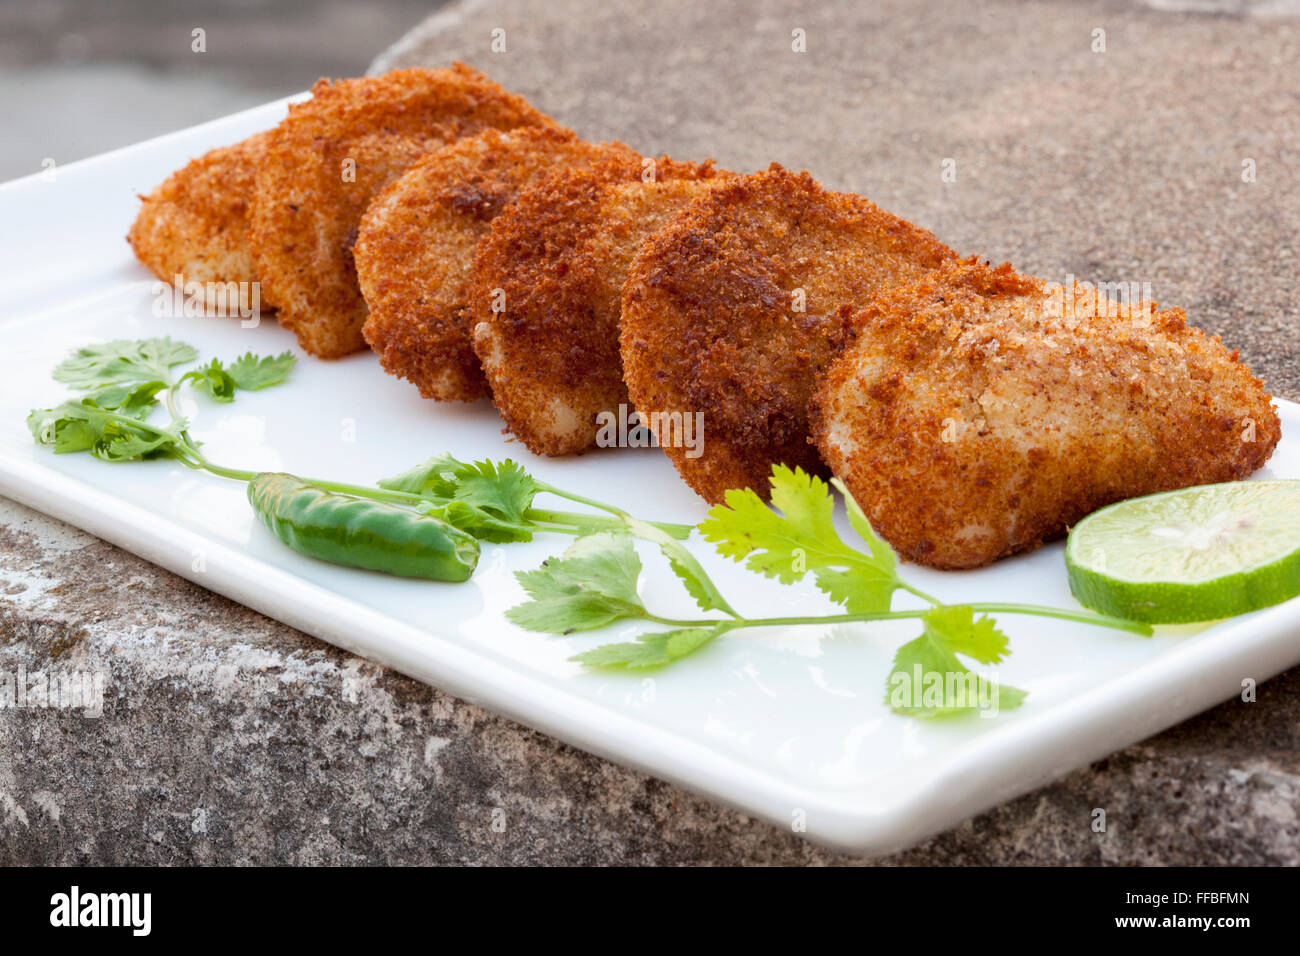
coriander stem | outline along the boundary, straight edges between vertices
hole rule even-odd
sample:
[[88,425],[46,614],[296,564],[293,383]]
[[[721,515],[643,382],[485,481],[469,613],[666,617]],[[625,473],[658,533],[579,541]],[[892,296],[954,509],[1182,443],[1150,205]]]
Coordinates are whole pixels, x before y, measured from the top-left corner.
[[[680,569],[679,574],[686,577],[692,576],[708,593],[706,597],[714,608],[722,611],[738,621],[743,620],[742,616],[734,610],[707,573],[685,546],[677,545],[673,542],[656,542],[664,554]],[[539,490],[605,511],[624,520],[628,528],[639,537],[645,538],[644,532],[638,535],[633,526],[638,520],[621,508],[560,489],[546,483],[535,480],[534,485]],[[674,533],[671,526],[665,526],[651,522],[639,522],[643,524],[650,524],[679,541],[688,538],[692,530],[691,526],[679,525],[681,533]],[[676,555],[672,554],[673,549],[677,551]]]
[[527,519],[534,522],[569,526],[572,530],[585,533],[608,530],[620,530],[624,527],[620,519],[609,517],[557,510],[529,508],[524,514]]
[[924,600],[933,605],[940,605],[944,603],[936,598],[905,582],[898,578],[900,588]]
[[[817,616],[803,616],[760,618],[743,618],[738,620],[706,619],[689,620],[662,618],[650,614],[649,620],[677,627],[711,627],[726,623],[729,629],[776,626],[832,625],[843,623],[914,619],[923,617],[930,609],[910,610]],[[1051,617],[1122,630],[1147,636],[1153,632],[1150,626],[1140,622],[1084,611],[1074,611],[1033,605],[990,603],[973,603],[964,605],[976,613],[1009,613]]]
[[175,401],[175,394],[180,384],[169,379],[164,394],[164,398],[165,406],[172,419],[172,425],[178,424],[182,419],[176,406]]
[[928,609],[818,616],[802,616],[759,618],[742,618],[738,620],[703,619],[699,620],[663,620],[656,618],[652,619],[679,627],[689,627],[712,626],[722,623],[728,624],[733,629],[776,626],[802,626],[892,620],[915,619],[927,613]]
[[[424,503],[440,503],[448,500],[417,495],[404,492],[340,482],[303,477],[303,481],[315,485],[328,491],[390,503],[409,505]],[[218,476],[245,482],[253,480],[260,472],[225,467],[212,462],[191,446],[187,449],[198,461],[198,467]]]
[[626,512],[616,507],[575,493],[569,492],[545,482],[534,480],[534,484],[537,490],[596,508],[621,517],[627,516]]
[[[593,530],[621,530],[625,526],[620,519],[572,511],[530,508],[524,513],[528,519],[543,522],[552,522],[562,524],[570,524],[580,528],[584,527]],[[671,534],[675,528],[684,527],[676,525],[655,525]]]
[[576,537],[580,537],[589,533],[589,532],[579,528],[561,525],[551,525],[538,522],[534,522],[533,526],[533,530],[539,532],[566,535]]
[[[750,626],[757,626],[756,622],[741,618],[721,619],[704,619],[694,620],[667,618],[647,613],[643,619],[676,628],[717,627],[724,631],[738,629]],[[805,619],[804,623],[814,623],[816,618]]]
[[[534,480],[534,485],[538,491],[555,495],[562,498],[607,512],[620,518],[632,518],[633,516],[622,508],[564,490],[545,482]],[[659,522],[645,522],[680,540],[687,539],[693,529],[691,525]]]
[[[529,508],[524,517],[538,526],[536,530],[576,536],[598,530],[617,530],[624,527],[622,519],[627,514],[619,509],[537,482],[538,489],[606,511],[617,517],[611,518],[568,511]],[[181,382],[169,382],[164,394],[165,406],[172,419],[166,430],[137,420],[129,420],[133,426],[147,428],[155,433],[173,435],[183,453],[177,458],[188,466],[228,479],[247,482],[253,480],[259,472],[219,465],[206,457],[185,429],[173,430],[184,422],[176,404],[176,394]],[[302,477],[304,481],[329,491],[378,501],[411,506],[448,503],[451,499],[341,482]],[[681,524],[648,522],[678,540],[688,538],[692,526]]]
[[1081,611],[1045,606],[1011,603],[976,603],[967,605],[978,613],[1007,613],[1054,618],[1123,630],[1145,636],[1150,636],[1154,633],[1151,625],[1145,623],[1089,611]]
[[326,481],[303,476],[303,481],[337,493],[395,504],[412,505],[423,503],[437,504],[445,502],[449,499],[426,497],[404,492],[340,482]]

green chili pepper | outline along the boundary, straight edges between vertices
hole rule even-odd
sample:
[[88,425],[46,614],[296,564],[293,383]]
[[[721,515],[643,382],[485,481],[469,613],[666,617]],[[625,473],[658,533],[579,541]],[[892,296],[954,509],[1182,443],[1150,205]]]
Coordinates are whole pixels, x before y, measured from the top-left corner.
[[467,580],[474,570],[480,553],[476,539],[437,517],[420,514],[393,504],[333,493],[285,473],[261,473],[248,482],[247,496],[255,512],[278,539],[300,553],[336,564],[381,571],[396,575],[459,582]]

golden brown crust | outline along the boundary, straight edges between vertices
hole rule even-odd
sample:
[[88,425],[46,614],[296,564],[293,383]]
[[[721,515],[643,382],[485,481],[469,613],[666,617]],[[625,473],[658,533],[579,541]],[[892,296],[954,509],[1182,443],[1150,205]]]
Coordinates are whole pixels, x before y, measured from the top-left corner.
[[376,77],[316,83],[311,100],[291,106],[288,118],[277,128],[259,165],[251,217],[250,239],[264,299],[278,307],[281,324],[293,330],[306,350],[322,358],[336,358],[366,347],[361,331],[366,314],[351,255],[361,217],[372,199],[421,156],[461,137],[492,128],[551,125],[551,120],[477,71],[459,63],[442,70],[408,69]]
[[146,198],[127,238],[139,260],[161,280],[172,283],[179,274],[185,283],[232,282],[251,283],[257,279],[247,236],[249,208],[258,163],[272,133],[260,132],[234,145],[214,149],[172,174]]
[[487,393],[487,384],[471,344],[467,288],[475,251],[496,216],[532,183],[556,168],[577,169],[601,159],[618,158],[636,162],[639,154],[620,143],[586,143],[569,131],[553,126],[503,132],[492,129],[461,139],[422,158],[374,200],[363,219],[354,251],[359,281],[369,312],[363,331],[387,371],[412,381],[426,398],[471,401]]
[[996,270],[967,259],[930,278],[885,295],[854,316],[857,339],[834,364],[812,405],[813,433],[824,458],[853,493],[876,529],[907,559],[943,568],[973,568],[1060,536],[1086,514],[1116,500],[1188,486],[1243,478],[1265,464],[1280,436],[1280,423],[1261,382],[1218,339],[1187,325],[1182,309],[1162,310],[1146,301],[1117,316],[1079,285],[1071,295],[1002,266]]
[[725,182],[686,208],[640,248],[623,289],[621,351],[631,401],[643,413],[703,413],[703,453],[691,458],[683,447],[664,447],[687,483],[707,500],[718,503],[728,488],[750,487],[766,495],[771,465],[780,462],[818,472],[823,467],[808,439],[807,402],[824,370],[848,336],[841,305],[866,303],[884,289],[915,279],[956,255],[932,235],[884,211],[861,196],[826,191],[806,173],[794,174],[774,164],[769,170]]
[[690,183],[711,181],[717,174],[712,163],[685,163],[662,157],[657,160],[621,159],[596,164],[583,170],[555,172],[541,180],[493,223],[476,256],[471,285],[471,314],[474,321],[474,345],[492,389],[493,398],[510,430],[535,453],[550,455],[580,453],[595,445],[598,428],[595,416],[627,402],[618,349],[619,294],[626,268],[640,242],[664,217],[691,198]]

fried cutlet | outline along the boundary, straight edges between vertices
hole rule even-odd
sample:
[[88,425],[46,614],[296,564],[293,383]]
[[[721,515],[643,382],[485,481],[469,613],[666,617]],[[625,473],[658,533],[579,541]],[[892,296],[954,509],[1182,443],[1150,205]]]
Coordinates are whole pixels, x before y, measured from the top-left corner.
[[956,255],[930,233],[884,211],[863,197],[825,190],[806,173],[795,174],[774,164],[769,170],[723,182],[683,210],[642,246],[632,265],[622,295],[621,354],[631,401],[643,416],[703,415],[702,455],[660,436],[660,443],[688,484],[708,501],[720,502],[726,489],[750,487],[765,496],[772,464],[781,463],[821,472],[823,465],[808,440],[807,403],[824,371],[847,340],[847,304],[865,304],[885,289],[917,279]]
[[138,259],[159,278],[170,283],[179,275],[185,283],[253,283],[257,277],[247,237],[249,208],[258,163],[271,134],[263,131],[231,146],[215,148],[174,173],[142,201],[142,207],[127,237]]
[[855,496],[876,529],[907,559],[941,568],[973,568],[1062,535],[1087,513],[1117,500],[1187,486],[1241,479],[1263,466],[1280,437],[1280,422],[1261,381],[1219,339],[1187,325],[1182,309],[1160,310],[1153,302],[1121,303],[1098,297],[1084,286],[1062,287],[968,260],[885,295],[854,316],[856,339],[834,363],[812,406],[813,432],[822,455]]
[[616,161],[549,175],[525,193],[493,223],[476,256],[471,287],[474,345],[492,389],[493,400],[512,433],[536,453],[550,455],[576,454],[596,445],[598,415],[628,402],[618,351],[620,289],[629,264],[642,239],[719,175],[711,163],[685,163],[662,157],[657,160]]
[[553,125],[549,118],[473,69],[459,63],[441,70],[407,69],[375,77],[316,83],[311,100],[290,107],[289,116],[275,131],[259,164],[249,233],[263,298],[278,309],[279,322],[296,332],[301,346],[318,357],[336,358],[367,347],[361,331],[367,312],[357,281],[352,251],[361,219],[371,200],[423,155],[457,139],[492,128]]
[[586,143],[570,131],[556,127],[535,127],[503,132],[493,129],[461,139],[422,158],[376,198],[363,218],[354,251],[357,273],[369,313],[363,329],[366,340],[380,356],[384,369],[416,384],[424,397],[447,401],[476,399],[487,393],[487,383],[471,344],[471,325],[467,307],[467,284],[475,252],[495,217],[532,183],[556,168],[579,169],[597,160],[615,158],[637,163],[639,154],[620,143]]

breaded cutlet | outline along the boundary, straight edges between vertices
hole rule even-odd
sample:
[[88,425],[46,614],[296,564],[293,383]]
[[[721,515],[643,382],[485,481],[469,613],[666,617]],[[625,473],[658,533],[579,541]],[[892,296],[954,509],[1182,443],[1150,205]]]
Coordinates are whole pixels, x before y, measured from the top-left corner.
[[507,132],[491,129],[457,141],[423,157],[375,199],[364,216],[353,252],[360,284],[369,312],[362,332],[388,372],[413,382],[425,398],[472,401],[487,393],[487,384],[472,346],[467,287],[475,253],[495,218],[535,181],[555,169],[578,169],[605,158],[640,159],[637,153],[620,143],[586,143],[570,131],[556,127],[523,127]]
[[597,445],[597,415],[627,403],[618,349],[620,291],[627,266],[643,238],[718,174],[711,162],[689,163],[662,157],[656,160],[619,160],[595,164],[585,169],[556,171],[533,186],[494,222],[475,259],[471,289],[474,346],[492,390],[493,400],[510,430],[535,453],[549,455],[579,453]]
[[362,332],[367,310],[357,280],[352,250],[363,215],[373,198],[425,154],[458,139],[491,128],[554,125],[552,120],[477,71],[458,63],[444,70],[406,69],[380,76],[316,83],[311,100],[291,106],[288,117],[275,130],[259,163],[249,235],[263,298],[277,308],[280,323],[293,330],[306,351],[323,358],[337,358],[367,347]]
[[1264,465],[1280,437],[1280,422],[1262,382],[1218,339],[1188,325],[1182,309],[1161,310],[1154,302],[1114,303],[1078,285],[1066,288],[967,259],[881,297],[853,316],[856,339],[835,362],[812,403],[813,434],[821,454],[854,495],[874,527],[902,556],[940,568],[974,568],[1061,536],[1085,514],[1118,500],[1186,486],[1242,479]]
[[257,277],[248,238],[249,209],[258,163],[272,133],[266,130],[233,145],[216,148],[178,170],[142,200],[142,206],[127,238],[137,258],[159,278],[171,284],[179,274],[184,283],[253,283]]
[[723,182],[686,207],[640,247],[623,289],[621,311],[621,356],[631,401],[642,415],[703,415],[702,455],[661,437],[661,445],[688,484],[710,502],[720,502],[726,489],[749,487],[766,496],[772,464],[781,463],[818,473],[825,469],[808,439],[807,403],[825,370],[847,341],[845,305],[864,304],[884,290],[919,278],[956,255],[931,234],[883,210],[861,196],[824,190],[808,173],[792,173],[775,164],[770,169]]

